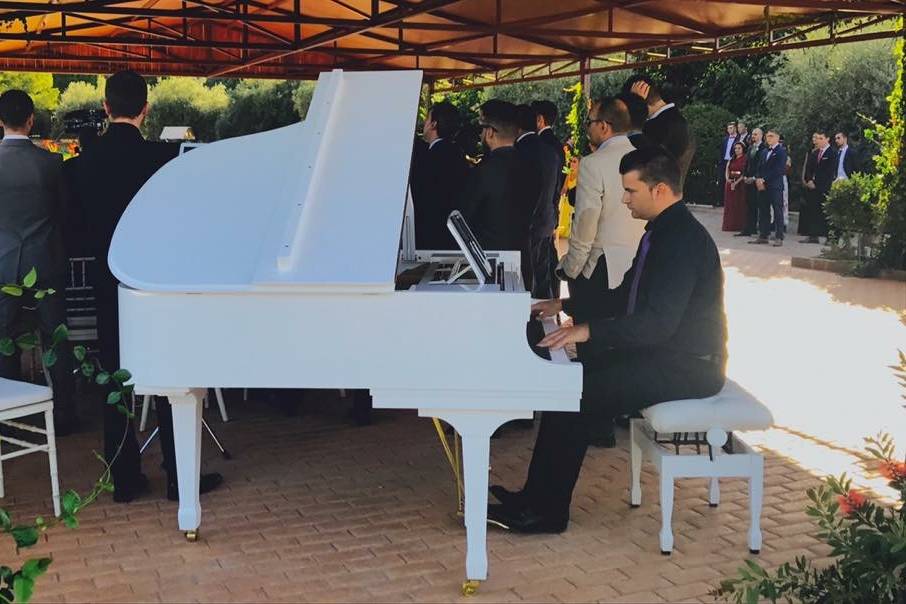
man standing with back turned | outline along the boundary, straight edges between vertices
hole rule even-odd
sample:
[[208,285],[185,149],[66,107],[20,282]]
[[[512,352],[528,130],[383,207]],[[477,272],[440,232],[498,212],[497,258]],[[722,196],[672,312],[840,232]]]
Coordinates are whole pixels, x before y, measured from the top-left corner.
[[[82,208],[97,260],[92,280],[95,286],[97,310],[97,325],[101,364],[109,371],[119,368],[119,343],[118,282],[108,267],[107,258],[114,230],[125,209],[136,193],[155,172],[178,154],[179,145],[144,141],[140,129],[148,110],[146,81],[135,72],[128,70],[115,73],[106,82],[104,105],[109,121],[107,132],[82,154],[74,175],[74,196]],[[112,468],[115,501],[128,503],[148,490],[148,480],[141,472],[141,462],[132,422],[110,405],[104,404],[104,440],[105,456],[109,463],[120,446],[120,452]],[[157,408],[164,467],[167,474],[167,498],[178,500],[171,408],[164,398],[158,398]],[[223,481],[219,473],[201,476],[200,489],[202,493],[212,490]],[[147,251],[153,254],[153,237]]]
[[[491,492],[502,503],[489,506],[488,519],[519,533],[560,533],[568,526],[570,503],[589,442],[614,416],[633,413],[659,402],[713,396],[724,386],[727,336],[723,294],[723,274],[717,248],[707,231],[681,202],[679,167],[667,152],[654,146],[630,152],[620,162],[626,203],[633,216],[648,222],[633,263],[617,289],[611,290],[585,322],[550,333],[538,345],[557,349],[571,343],[584,343],[598,352],[591,361],[583,361],[583,393],[579,413],[544,412],[524,488],[519,493],[493,486]],[[570,300],[549,300],[533,305],[533,313],[541,318],[574,311]]]

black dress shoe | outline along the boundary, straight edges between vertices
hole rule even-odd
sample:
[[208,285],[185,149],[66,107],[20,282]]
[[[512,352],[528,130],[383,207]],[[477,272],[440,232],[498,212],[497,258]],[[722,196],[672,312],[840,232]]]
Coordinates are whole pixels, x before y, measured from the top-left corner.
[[[209,473],[200,475],[199,488],[199,493],[204,494],[213,490],[220,486],[223,482],[223,478],[221,474],[217,473]],[[171,501],[179,501],[178,484],[174,482],[168,482],[167,491],[167,499]]]
[[511,491],[500,485],[492,485],[489,489],[490,494],[494,496],[500,503],[508,507],[515,508],[523,507],[527,503],[524,491]]
[[755,235],[753,234],[755,233],[740,232],[736,233],[732,236],[737,237],[747,237]]
[[566,530],[568,523],[568,519],[549,518],[538,514],[528,507],[523,507],[516,509],[500,504],[490,504],[488,508],[488,523],[515,532],[527,534],[559,534]]
[[113,500],[118,503],[128,503],[139,497],[148,493],[150,489],[148,478],[143,474],[139,474],[137,478],[124,484],[114,485]]

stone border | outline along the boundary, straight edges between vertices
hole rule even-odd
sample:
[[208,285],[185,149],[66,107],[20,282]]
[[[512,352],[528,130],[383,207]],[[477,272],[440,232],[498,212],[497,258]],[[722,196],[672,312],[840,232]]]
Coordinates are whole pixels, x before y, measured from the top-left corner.
[[[851,260],[816,258],[791,257],[791,267],[831,272],[845,275],[850,273],[856,267],[856,262]],[[902,270],[885,269],[881,269],[876,277],[869,277],[872,278],[906,282],[906,271]]]

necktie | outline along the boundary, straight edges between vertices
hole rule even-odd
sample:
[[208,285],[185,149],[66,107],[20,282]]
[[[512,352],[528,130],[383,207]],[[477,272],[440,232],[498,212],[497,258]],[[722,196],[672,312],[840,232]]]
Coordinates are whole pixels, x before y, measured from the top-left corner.
[[629,295],[627,307],[627,315],[633,314],[637,298],[638,289],[646,258],[650,247],[650,239],[651,231],[649,230],[643,236],[640,243],[638,255],[638,260],[634,274]]
[[824,153],[824,148],[820,149],[817,158],[817,162],[821,163],[820,162],[822,158]]

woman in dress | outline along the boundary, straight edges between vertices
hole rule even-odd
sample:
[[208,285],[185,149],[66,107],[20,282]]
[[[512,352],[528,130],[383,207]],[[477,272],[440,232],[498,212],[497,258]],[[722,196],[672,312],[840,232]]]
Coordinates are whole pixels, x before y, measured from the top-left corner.
[[727,163],[725,175],[724,210],[722,231],[741,231],[745,228],[747,213],[745,188],[742,184],[745,173],[747,161],[745,146],[738,142],[733,145],[732,159]]

